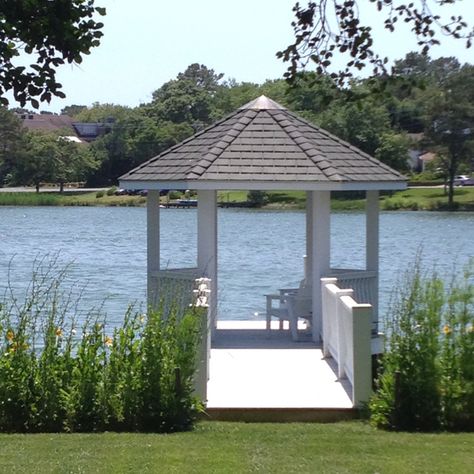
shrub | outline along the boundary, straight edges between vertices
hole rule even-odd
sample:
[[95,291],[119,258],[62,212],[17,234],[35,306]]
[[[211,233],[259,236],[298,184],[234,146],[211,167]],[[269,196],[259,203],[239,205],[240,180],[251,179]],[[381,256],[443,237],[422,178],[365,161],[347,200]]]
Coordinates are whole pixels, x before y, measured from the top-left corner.
[[192,393],[197,349],[200,340],[201,320],[205,317],[204,309],[192,307],[180,314],[171,308],[166,314],[162,311],[150,311],[145,316],[129,307],[122,324],[111,333],[100,310],[91,310],[85,315],[79,311],[80,301],[74,299],[72,291],[68,293],[62,290],[66,270],[55,270],[56,260],[45,265],[43,260],[36,267],[30,288],[22,303],[15,297],[5,298],[0,307],[0,432],[36,432],[120,430],[173,431],[190,428],[201,405]]
[[112,188],[107,189],[106,194],[108,195],[106,196],[111,196],[115,195],[116,191],[117,191],[117,187],[115,186],[110,187]]
[[258,207],[262,206],[268,202],[268,194],[264,191],[252,190],[247,193],[247,202],[251,205],[257,207]]
[[169,198],[173,200],[180,199],[182,197],[182,193],[179,191],[170,191],[168,194]]
[[390,319],[385,324],[387,335],[387,351],[384,355],[377,383],[377,389],[370,403],[372,422],[379,427],[403,430],[474,429],[474,286],[471,281],[472,273],[467,270],[460,279],[454,279],[447,289],[436,273],[430,276],[422,273],[420,261],[415,264],[407,273],[389,310]]
[[96,198],[98,199],[104,197],[104,191],[97,191],[96,194]]

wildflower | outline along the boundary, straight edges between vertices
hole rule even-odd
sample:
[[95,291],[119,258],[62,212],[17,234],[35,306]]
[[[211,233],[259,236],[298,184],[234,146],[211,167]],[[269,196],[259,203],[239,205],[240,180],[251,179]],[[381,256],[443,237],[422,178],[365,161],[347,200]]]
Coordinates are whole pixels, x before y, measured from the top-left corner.
[[71,332],[71,333],[73,336],[76,335],[76,331],[77,333],[76,329],[72,329]]
[[55,334],[57,337],[61,337],[63,333],[61,328],[57,328],[55,332]]
[[443,328],[443,332],[445,335],[449,335],[452,331],[452,330],[449,325],[446,324]]
[[11,342],[12,340],[13,342],[14,336],[14,332],[12,330],[8,330],[6,336],[7,340]]
[[106,338],[105,336],[104,342],[107,347],[111,347],[113,343],[113,341],[111,337],[107,336]]

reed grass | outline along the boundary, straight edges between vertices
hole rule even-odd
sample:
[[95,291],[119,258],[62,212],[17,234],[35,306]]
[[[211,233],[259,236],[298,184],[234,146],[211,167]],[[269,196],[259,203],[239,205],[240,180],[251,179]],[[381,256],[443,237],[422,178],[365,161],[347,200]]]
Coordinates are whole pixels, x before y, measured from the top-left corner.
[[57,256],[51,259],[43,258],[35,263],[30,284],[24,296],[18,296],[11,284],[0,303],[0,432],[85,432],[111,430],[168,432],[190,429],[201,406],[194,394],[193,381],[202,320],[205,316],[203,308],[187,307],[184,312],[171,304],[168,310],[149,310],[146,315],[129,307],[122,324],[111,329],[100,308],[84,309],[81,302],[82,290],[64,286],[69,267],[60,265]]

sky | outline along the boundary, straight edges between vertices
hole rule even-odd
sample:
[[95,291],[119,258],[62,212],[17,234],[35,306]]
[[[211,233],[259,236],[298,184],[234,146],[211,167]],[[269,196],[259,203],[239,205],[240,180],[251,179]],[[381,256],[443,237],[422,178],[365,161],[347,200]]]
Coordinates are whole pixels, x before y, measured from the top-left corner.
[[[58,113],[66,104],[90,105],[96,102],[134,106],[150,101],[153,92],[193,63],[203,64],[219,73],[224,73],[224,78],[257,83],[282,77],[287,65],[275,57],[276,52],[286,47],[293,39],[291,23],[293,16],[292,8],[296,0],[119,0],[96,0],[96,5],[106,7],[108,15],[100,20],[105,24],[101,44],[79,65],[64,65],[57,75],[67,99],[53,99],[51,104],[41,104],[41,109]],[[407,52],[417,49],[414,38],[407,29],[395,34],[385,33],[374,5],[365,0],[360,0],[364,15],[374,26],[377,44],[381,45],[380,52],[392,60],[403,58]],[[461,41],[445,40],[441,46],[432,51],[431,57],[457,56],[461,63],[474,61],[474,48],[467,50]],[[452,11],[465,17],[469,22],[474,16],[474,0],[460,0]],[[11,106],[18,105],[11,101]]]

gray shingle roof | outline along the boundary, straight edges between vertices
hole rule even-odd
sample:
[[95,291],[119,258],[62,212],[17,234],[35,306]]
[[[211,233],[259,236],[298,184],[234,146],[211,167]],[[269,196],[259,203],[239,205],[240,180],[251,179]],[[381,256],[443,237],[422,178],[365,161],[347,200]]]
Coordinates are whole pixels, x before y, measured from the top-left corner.
[[402,182],[406,179],[393,169],[324,130],[306,121],[265,96],[261,97],[245,105],[229,116],[137,167],[120,178],[122,185],[126,186],[127,181],[162,182],[187,181],[192,188],[192,182],[200,181],[257,182],[294,182],[343,183],[366,182]]

